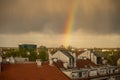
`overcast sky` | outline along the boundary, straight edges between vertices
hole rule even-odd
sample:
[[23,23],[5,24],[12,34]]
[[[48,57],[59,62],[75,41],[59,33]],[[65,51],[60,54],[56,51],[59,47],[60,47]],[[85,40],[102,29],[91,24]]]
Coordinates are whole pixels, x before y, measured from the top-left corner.
[[[43,45],[47,46],[48,47],[54,47],[62,45],[63,41],[65,25],[66,25],[70,12],[71,8],[70,10],[73,1],[77,1],[77,0],[0,0],[0,46],[3,47],[9,46],[15,47],[13,46],[18,46],[19,43],[34,43],[38,45],[38,46]],[[75,13],[75,24],[73,25],[73,29],[71,33],[71,37],[69,45],[76,47],[120,47],[120,0],[78,0],[77,8],[76,12]]]

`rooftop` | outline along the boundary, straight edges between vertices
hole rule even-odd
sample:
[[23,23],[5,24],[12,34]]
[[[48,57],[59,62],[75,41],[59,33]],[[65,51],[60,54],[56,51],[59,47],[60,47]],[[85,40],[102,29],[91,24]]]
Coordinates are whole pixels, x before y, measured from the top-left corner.
[[76,53],[76,55],[77,57],[83,53],[84,52],[86,51],[80,51]]
[[85,67],[89,68],[91,67],[95,67],[98,66],[89,60],[87,58],[86,60],[80,59],[76,61],[77,68],[87,68]]
[[2,68],[2,72],[0,76],[0,80],[2,79],[3,80],[70,80],[67,76],[62,73],[56,66],[50,66],[46,63],[39,67],[34,63],[29,63],[31,64],[6,64],[2,65],[3,69]]

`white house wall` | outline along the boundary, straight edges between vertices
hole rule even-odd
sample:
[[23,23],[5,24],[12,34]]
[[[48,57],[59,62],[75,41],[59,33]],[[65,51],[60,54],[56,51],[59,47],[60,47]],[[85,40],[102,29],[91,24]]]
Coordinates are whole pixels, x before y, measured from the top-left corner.
[[[81,78],[95,77],[97,76],[100,78],[90,79],[93,80],[102,80],[106,78],[107,76],[109,78],[109,74],[117,73],[120,71],[114,71],[119,69],[119,67],[113,66],[105,66],[103,67],[91,68],[85,69],[81,70],[83,69],[75,70],[67,70],[63,71],[64,75],[65,73],[66,75],[74,80],[83,79]],[[106,75],[106,77],[102,78],[104,77],[99,77],[100,76],[104,76],[102,75]],[[112,80],[114,79],[109,79],[111,80]],[[116,68],[117,68],[117,69],[116,70]]]
[[90,59],[90,51],[86,51],[84,52],[77,57],[79,59],[86,58]]
[[77,57],[77,59],[81,59],[86,58],[90,59],[93,63],[97,64],[97,57],[93,54],[95,53],[91,53],[89,49],[88,51],[86,51],[81,54]]
[[60,60],[64,62],[68,62],[69,64],[69,58],[60,51],[57,51],[53,56],[52,54],[52,58],[58,58],[56,59]]
[[107,74],[107,69],[105,68],[100,68],[99,67],[98,72],[100,75],[104,75]]
[[97,63],[97,58],[94,54],[94,58],[92,59],[94,59],[93,61],[96,65]]
[[97,70],[92,70],[90,71],[89,72],[89,76],[97,76]]
[[97,64],[97,58],[92,52],[91,54],[91,61],[96,64]]

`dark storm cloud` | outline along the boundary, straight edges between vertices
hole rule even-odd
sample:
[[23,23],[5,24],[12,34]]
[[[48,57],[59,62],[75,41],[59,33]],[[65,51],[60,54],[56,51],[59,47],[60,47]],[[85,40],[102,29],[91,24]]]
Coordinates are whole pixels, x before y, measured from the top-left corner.
[[[22,33],[35,32],[46,33],[45,30],[49,31],[53,31],[55,33],[59,33],[59,34],[64,32],[64,28],[68,18],[70,8],[72,3],[71,2],[72,0],[49,0],[7,0],[1,0],[0,3],[0,33],[7,34],[5,33],[11,34]],[[80,29],[84,31],[84,32],[102,34],[111,34],[109,33],[116,34],[120,34],[120,4],[120,0],[103,0],[105,1],[99,0],[80,0],[78,6],[76,13],[74,29],[73,32],[76,30]]]
[[[41,1],[37,0],[34,1],[30,0],[25,0],[27,1],[21,0],[14,0],[12,1],[2,1],[1,4],[1,9],[0,18],[1,16],[0,21],[1,21],[0,26],[0,33],[19,33],[36,32],[44,32],[44,29],[48,29],[55,32],[56,33],[61,33],[63,32],[63,28],[66,20],[65,19],[66,16],[65,11],[68,11],[66,10],[65,10],[64,5],[62,8],[61,6],[65,4],[63,1],[58,1],[58,2],[54,0],[51,0],[54,2],[52,2],[48,0]],[[58,29],[59,27],[59,31]]]
[[[120,9],[120,1],[118,0],[103,0],[105,1],[98,0],[94,1],[96,0],[93,1],[93,0],[86,1],[88,0],[81,0],[83,1],[80,5],[79,10],[81,11],[76,15],[79,17],[79,21],[78,21],[79,23],[77,28],[81,28],[83,30],[88,33],[104,34],[120,34]],[[84,3],[86,4],[83,4]]]

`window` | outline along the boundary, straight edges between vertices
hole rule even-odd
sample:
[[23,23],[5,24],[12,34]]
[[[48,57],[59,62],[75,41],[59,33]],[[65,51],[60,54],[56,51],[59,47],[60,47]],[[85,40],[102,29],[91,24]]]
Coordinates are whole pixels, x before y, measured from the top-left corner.
[[76,72],[72,72],[72,78],[77,78],[78,77],[78,73]]

